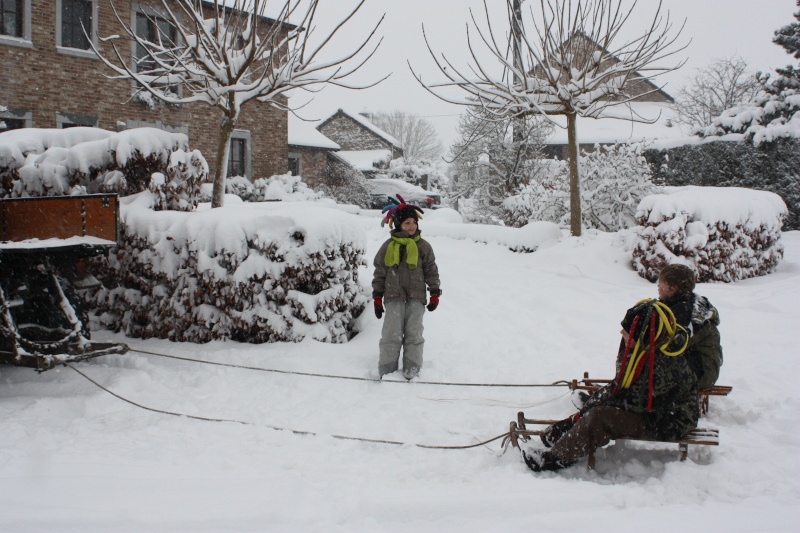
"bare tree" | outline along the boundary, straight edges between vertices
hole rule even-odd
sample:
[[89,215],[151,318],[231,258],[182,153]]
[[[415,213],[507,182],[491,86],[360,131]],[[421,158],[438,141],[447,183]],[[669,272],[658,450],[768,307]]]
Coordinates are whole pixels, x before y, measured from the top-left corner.
[[432,160],[440,156],[444,152],[435,127],[427,120],[399,110],[388,113],[374,113],[369,119],[378,127],[393,136],[402,143],[405,158],[412,161],[417,160]]
[[[477,31],[477,40],[466,32],[471,61],[466,69],[458,67],[445,56],[436,54],[425,36],[429,51],[446,81],[425,85],[418,73],[413,73],[419,82],[439,98],[455,104],[475,105],[475,100],[491,117],[500,118],[537,114],[545,116],[562,115],[566,117],[569,143],[571,234],[581,235],[580,187],[576,120],[578,116],[596,118],[613,117],[608,108],[628,104],[635,99],[660,90],[650,80],[659,75],[679,68],[683,63],[668,67],[655,66],[661,61],[684,49],[675,45],[682,28],[674,33],[670,18],[661,16],[661,0],[652,20],[639,35],[624,40],[619,36],[637,5],[636,0],[626,9],[622,9],[621,0],[538,0],[537,16],[532,8],[513,11],[518,0],[506,0],[509,30],[499,39],[500,23],[492,18],[487,4],[484,0],[484,22],[479,24],[473,12],[471,26]],[[653,122],[659,117],[649,119],[632,112],[626,120]],[[467,97],[451,97],[453,87]]]
[[540,163],[545,139],[552,133],[552,126],[538,117],[529,115],[498,120],[487,119],[485,110],[479,109],[460,115],[458,130],[459,137],[450,149],[455,154],[452,166],[453,171],[450,186],[450,200],[454,202],[470,198],[475,201],[474,207],[479,215],[500,217],[504,200],[535,179],[542,170]]
[[[200,102],[219,109],[223,115],[219,132],[213,190],[212,207],[220,207],[223,203],[231,134],[237,123],[244,104],[251,101],[265,102],[279,109],[287,109],[284,97],[288,91],[299,88],[314,91],[327,84],[345,86],[343,80],[354,73],[372,56],[380,42],[370,45],[383,18],[378,21],[358,44],[335,59],[324,59],[320,57],[333,38],[350,21],[366,0],[361,0],[342,20],[332,21],[330,30],[323,35],[316,36],[315,18],[319,0],[188,0],[161,0],[160,17],[148,16],[158,35],[150,40],[142,37],[124,21],[112,3],[114,13],[125,34],[101,39],[111,44],[113,54],[109,58],[92,45],[95,52],[116,74],[108,78],[135,80],[139,91],[145,91],[158,100],[172,104],[185,104]],[[121,41],[134,43],[138,55],[131,62],[116,43]],[[267,7],[277,3],[280,9],[274,20],[266,17]],[[174,12],[170,4],[179,6]]]
[[679,92],[675,107],[679,121],[694,128],[703,128],[711,125],[714,118],[720,116],[722,112],[738,104],[752,101],[763,87],[755,74],[748,72],[748,64],[742,58],[734,57],[714,60],[708,67],[697,69],[697,73]]

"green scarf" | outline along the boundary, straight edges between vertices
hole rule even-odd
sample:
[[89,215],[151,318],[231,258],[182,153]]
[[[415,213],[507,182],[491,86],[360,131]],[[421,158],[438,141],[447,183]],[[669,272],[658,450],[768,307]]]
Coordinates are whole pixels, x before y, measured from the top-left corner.
[[420,240],[420,235],[418,234],[410,238],[400,238],[392,236],[392,242],[389,243],[385,258],[385,263],[387,267],[391,267],[400,263],[400,250],[401,246],[406,246],[406,262],[409,268],[413,269],[417,268],[419,254],[416,242]]

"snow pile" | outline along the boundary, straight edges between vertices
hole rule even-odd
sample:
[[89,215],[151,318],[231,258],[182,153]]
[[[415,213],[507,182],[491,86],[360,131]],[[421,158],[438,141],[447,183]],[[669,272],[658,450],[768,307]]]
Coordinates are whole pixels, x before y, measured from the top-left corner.
[[187,135],[167,132],[152,128],[139,128],[116,133],[95,128],[76,127],[64,130],[52,129],[22,129],[0,134],[0,197],[53,196],[102,192],[116,192],[122,195],[137,193],[149,188],[157,194],[156,207],[189,210],[196,204],[197,185],[208,175],[208,165],[200,151],[189,151]]
[[562,233],[558,226],[549,222],[532,222],[520,228],[513,228],[495,225],[482,225],[462,224],[460,215],[454,210],[446,208],[426,212],[423,223],[425,237],[448,237],[454,239],[505,246],[512,251],[530,253],[537,251],[541,246],[551,246],[562,240]]
[[367,300],[359,288],[358,267],[362,264],[365,245],[363,231],[346,222],[346,214],[318,203],[243,203],[233,196],[226,197],[226,207],[213,209],[202,208],[195,212],[153,211],[156,196],[148,191],[122,199],[120,209],[123,230],[120,249],[98,263],[99,275],[105,286],[93,296],[97,319],[105,326],[138,338],[158,337],[178,341],[205,342],[224,338],[248,342],[300,341],[307,336],[321,341],[344,342],[352,335],[354,318],[361,313]]
[[[658,188],[653,184],[650,168],[642,155],[640,146],[615,145],[608,147],[597,146],[592,153],[583,152],[580,160],[582,223],[584,227],[612,231],[633,227],[636,223],[636,208],[643,197],[658,192]],[[550,163],[542,179],[529,184],[518,194],[504,200],[504,222],[510,226],[519,227],[533,220],[550,221],[567,228],[570,223],[569,171],[566,162],[557,161]]]
[[[323,196],[310,188],[303,182],[301,177],[286,174],[272,176],[268,178],[259,178],[252,182],[244,177],[233,177],[226,180],[226,194],[236,195],[246,202],[282,201],[311,201],[319,199]],[[203,187],[201,194],[201,202],[211,202],[212,187]]]
[[694,269],[700,282],[714,281],[731,282],[774,272],[783,256],[783,246],[780,241],[782,220],[787,214],[786,206],[781,198],[774,193],[737,188],[685,187],[681,188],[668,188],[666,194],[652,195],[643,199],[636,213],[639,225],[636,229],[637,236],[632,253],[633,265],[642,277],[654,282],[665,264],[677,263],[686,264]]

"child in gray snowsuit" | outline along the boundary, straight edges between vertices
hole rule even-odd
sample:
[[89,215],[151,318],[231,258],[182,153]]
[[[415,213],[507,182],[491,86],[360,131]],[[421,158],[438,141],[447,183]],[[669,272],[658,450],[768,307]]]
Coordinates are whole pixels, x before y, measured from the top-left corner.
[[441,293],[439,275],[433,250],[430,244],[421,238],[418,223],[422,211],[419,207],[408,204],[398,195],[398,202],[390,198],[395,204],[383,209],[387,213],[384,220],[392,229],[391,238],[383,244],[374,259],[373,296],[376,317],[380,319],[385,312],[385,316],[380,344],[379,371],[380,376],[397,371],[401,348],[403,352],[403,376],[409,380],[417,375],[423,363],[423,316],[426,305],[426,285],[430,291],[430,300],[426,307],[429,312],[437,308]]

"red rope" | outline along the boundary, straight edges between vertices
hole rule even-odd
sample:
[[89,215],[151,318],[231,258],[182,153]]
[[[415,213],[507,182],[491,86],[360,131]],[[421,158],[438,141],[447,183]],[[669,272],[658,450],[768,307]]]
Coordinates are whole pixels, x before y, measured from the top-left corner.
[[636,327],[641,317],[637,316],[634,319],[629,331],[628,340],[627,338],[623,359],[616,378],[612,395],[616,395],[619,386],[622,380],[626,367],[627,361],[634,343],[634,337],[633,333],[636,331]]

